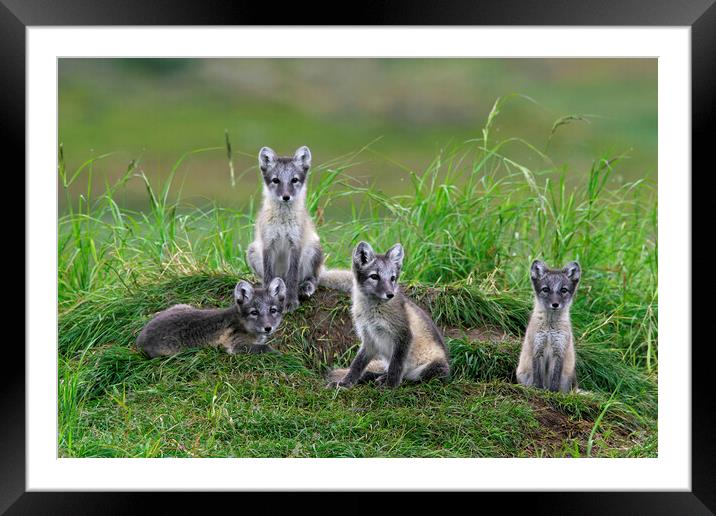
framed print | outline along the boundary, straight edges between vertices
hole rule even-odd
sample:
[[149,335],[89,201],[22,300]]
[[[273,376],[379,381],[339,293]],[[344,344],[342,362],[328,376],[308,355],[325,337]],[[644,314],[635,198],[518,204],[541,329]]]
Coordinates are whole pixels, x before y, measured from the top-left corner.
[[112,491],[527,491],[509,504],[578,510],[709,513],[715,508],[707,346],[693,346],[692,316],[709,305],[692,300],[692,270],[702,271],[692,256],[691,218],[693,170],[706,159],[706,129],[713,119],[716,8],[709,2],[610,5],[597,12],[586,4],[451,4],[449,8],[384,6],[357,10],[351,27],[283,13],[266,24],[261,8],[189,3],[116,6],[106,2],[5,2],[0,6],[6,83],[3,107],[8,148],[24,148],[26,207],[26,343],[6,379],[2,508],[10,513],[74,512],[109,503],[123,512],[137,510],[140,498]]

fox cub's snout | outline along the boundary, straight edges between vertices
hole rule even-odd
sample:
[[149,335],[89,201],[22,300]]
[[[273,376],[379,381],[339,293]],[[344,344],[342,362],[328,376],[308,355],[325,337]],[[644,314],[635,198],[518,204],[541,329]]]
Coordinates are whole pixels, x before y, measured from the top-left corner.
[[404,256],[402,244],[396,244],[383,255],[377,255],[369,244],[365,242],[360,242],[355,249],[353,257],[353,268],[356,287],[366,296],[386,301],[394,298],[398,288],[398,283]]
[[281,322],[284,309],[286,290],[285,284],[281,278],[275,278],[267,288],[255,288],[246,281],[240,281],[236,286],[234,292],[235,300],[246,330],[250,333],[259,335],[264,334],[269,335],[277,329]]
[[308,147],[302,146],[295,153],[293,157],[279,157],[270,147],[262,147],[259,153],[259,166],[261,170],[266,191],[270,194],[273,199],[282,203],[291,203],[298,197],[305,193],[306,176],[311,164],[311,154]]

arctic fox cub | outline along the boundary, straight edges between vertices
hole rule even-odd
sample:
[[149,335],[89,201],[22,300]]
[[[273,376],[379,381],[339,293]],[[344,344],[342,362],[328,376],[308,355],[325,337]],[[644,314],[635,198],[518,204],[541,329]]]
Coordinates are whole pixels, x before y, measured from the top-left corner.
[[235,305],[224,309],[200,309],[184,304],[176,305],[159,313],[146,325],[137,338],[137,347],[152,357],[173,355],[186,348],[193,347],[214,346],[224,348],[229,354],[242,353],[260,353],[274,351],[265,343],[266,337],[274,332],[281,322],[286,290],[282,279],[276,277],[266,289],[255,288],[246,281],[240,281],[234,289]]
[[570,318],[570,307],[579,283],[581,271],[578,262],[570,262],[562,269],[550,269],[544,262],[534,261],[531,267],[531,278],[535,295],[534,308],[526,332],[516,373],[517,379],[520,384],[556,391],[566,392],[577,388],[574,342]]
[[355,249],[353,256],[352,314],[355,330],[361,341],[361,346],[349,369],[338,369],[331,372],[328,379],[330,386],[349,387],[357,383],[372,380],[390,387],[397,387],[402,380],[421,381],[436,377],[446,379],[449,375],[449,358],[441,333],[428,315],[400,292],[398,281],[404,257],[403,247],[399,244],[394,245],[383,255],[377,255],[368,243],[360,242]]
[[308,147],[304,146],[297,149],[293,157],[279,157],[272,149],[265,147],[260,149],[258,160],[263,179],[263,204],[256,220],[254,241],[247,249],[247,262],[257,276],[266,284],[276,277],[282,277],[286,284],[286,310],[291,311],[298,307],[299,297],[305,299],[313,295],[318,284],[339,290],[350,291],[352,278],[349,270],[323,270],[324,257],[319,238],[306,207],[306,182],[311,163],[311,153]]

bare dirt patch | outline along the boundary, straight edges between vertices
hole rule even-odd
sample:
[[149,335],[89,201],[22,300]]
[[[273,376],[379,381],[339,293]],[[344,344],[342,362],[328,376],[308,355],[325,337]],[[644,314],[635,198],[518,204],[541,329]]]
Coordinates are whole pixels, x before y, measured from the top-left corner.
[[462,329],[464,328],[444,327],[440,327],[445,336],[456,339],[465,339],[471,341],[488,341],[498,343],[515,339],[504,331],[497,328],[485,326],[485,327]]
[[282,329],[277,336],[276,342],[283,342],[289,340],[293,342],[302,341],[310,345],[311,350],[323,362],[330,365],[350,348],[358,343],[357,337],[354,333],[350,310],[350,296],[346,293],[327,289],[319,288],[313,296],[302,304],[298,311],[291,315],[293,320],[290,325],[282,325]]
[[571,419],[566,415],[556,410],[543,400],[538,398],[531,398],[528,402],[533,411],[534,417],[539,423],[539,427],[534,430],[533,435],[534,443],[528,448],[531,455],[537,452],[546,452],[550,455],[563,448],[565,441],[574,439],[578,441],[580,454],[586,452],[586,445],[592,425],[586,421],[576,421]]
[[[564,444],[571,440],[576,442],[580,456],[586,456],[588,440],[593,427],[593,422],[586,420],[580,420],[574,419],[549,405],[544,399],[535,397],[527,400],[533,411],[534,416],[541,425],[533,432],[534,444],[529,447],[528,451],[531,455],[538,451],[552,455],[556,452],[564,451]],[[627,448],[631,446],[629,432],[617,426],[613,426],[607,436],[598,428],[595,433],[592,454],[598,454],[602,444],[606,444],[609,449]]]
[[591,424],[586,421],[576,421],[571,419],[563,413],[555,409],[542,399],[537,398],[533,398],[528,401],[534,412],[535,418],[544,426],[561,435],[560,442],[566,438],[583,437],[591,432]]

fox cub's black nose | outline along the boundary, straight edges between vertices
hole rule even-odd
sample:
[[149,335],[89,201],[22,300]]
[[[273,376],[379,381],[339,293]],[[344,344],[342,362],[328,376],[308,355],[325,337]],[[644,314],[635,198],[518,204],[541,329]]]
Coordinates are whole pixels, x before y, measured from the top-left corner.
[[392,293],[387,293],[386,296],[388,299],[392,299],[394,296],[394,294]]
[[558,308],[559,307],[559,303],[552,303],[552,307],[554,308]]
[[290,196],[289,195],[285,195],[281,198],[285,201],[289,201],[290,200]]
[[264,329],[266,333],[269,333],[272,329],[272,327],[270,326],[266,326]]

